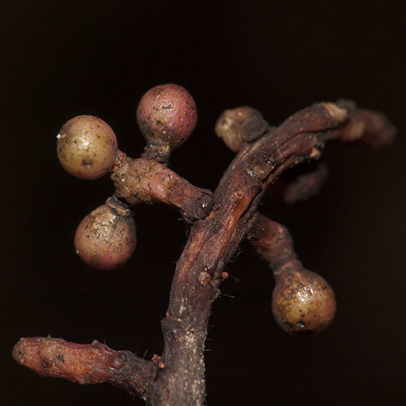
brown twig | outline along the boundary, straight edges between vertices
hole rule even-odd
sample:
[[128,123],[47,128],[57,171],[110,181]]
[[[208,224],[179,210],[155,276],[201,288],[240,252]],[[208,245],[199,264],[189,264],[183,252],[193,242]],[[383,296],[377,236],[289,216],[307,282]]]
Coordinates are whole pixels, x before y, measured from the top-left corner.
[[[49,346],[73,351],[63,357],[67,378],[84,383],[106,381],[122,387],[147,399],[152,406],[204,405],[205,401],[204,350],[208,321],[212,304],[219,294],[218,286],[225,276],[224,268],[241,243],[258,225],[257,207],[262,196],[266,190],[285,170],[302,162],[319,158],[322,149],[329,140],[348,142],[362,141],[377,147],[393,140],[394,129],[381,113],[358,109],[353,102],[343,100],[336,103],[319,103],[298,112],[289,118],[277,128],[268,128],[259,114],[246,114],[241,125],[236,149],[242,148],[220,181],[211,206],[211,193],[196,189],[188,189],[187,184],[165,166],[148,160],[125,160],[117,165],[113,176],[116,186],[116,194],[133,204],[141,201],[159,200],[172,205],[184,213],[186,219],[195,221],[185,248],[177,264],[171,290],[169,306],[162,324],[164,336],[164,349],[161,357],[154,357],[155,363],[149,363],[125,352],[125,372],[117,381],[109,377],[112,372],[102,369],[104,378],[97,378],[100,366],[110,366],[121,352],[115,352],[97,343],[82,347],[78,345],[49,339],[23,339],[12,353],[18,361],[41,373],[46,373],[50,376],[61,376],[60,369],[54,367],[58,364],[57,352],[46,350]],[[268,264],[276,266],[282,248],[287,250],[288,257],[295,258],[290,239],[286,231],[275,226],[268,236]],[[87,364],[81,361],[83,354],[89,354],[92,373],[89,378]],[[196,207],[185,209],[195,198],[199,202]],[[283,233],[280,245],[272,241]],[[255,137],[250,137],[251,128],[256,129]],[[247,117],[255,121],[248,124],[244,121]],[[151,194],[144,197],[146,190]]]
[[133,394],[145,399],[151,384],[156,374],[157,366],[153,363],[140,358],[128,351],[113,351],[108,346],[95,341],[90,344],[79,344],[68,342],[62,339],[47,337],[21,338],[13,349],[12,355],[19,363],[33,370],[41,375],[62,378],[82,384],[93,384],[106,382],[123,389]]
[[275,272],[287,263],[296,261],[297,257],[293,245],[293,241],[286,227],[265,217],[258,213],[256,213],[253,225],[247,234],[247,238],[261,259]]
[[[177,264],[173,282],[167,316],[162,323],[165,340],[164,351],[162,357],[165,368],[160,370],[151,390],[150,397],[152,405],[203,405],[205,392],[203,347],[207,332],[207,324],[212,303],[219,294],[218,286],[222,280],[222,274],[225,266],[253,225],[258,204],[267,187],[286,169],[306,160],[318,157],[327,140],[347,138],[354,133],[352,118],[361,119],[355,106],[351,105],[349,109],[340,108],[332,103],[321,103],[300,111],[286,120],[280,127],[270,130],[254,143],[244,145],[223,176],[214,195],[214,208],[206,218],[195,223],[192,228],[188,242]],[[358,138],[375,136],[375,131],[379,131],[379,137],[386,142],[393,136],[393,127],[386,121],[383,126],[380,119],[378,128],[368,127],[368,133],[357,133]],[[375,113],[369,112],[367,117],[374,117]],[[192,374],[187,372],[192,365]]]
[[186,221],[191,222],[205,217],[212,208],[213,200],[212,192],[206,189],[202,189],[194,186],[166,166],[152,159],[132,159],[121,155],[119,161],[114,168],[111,178],[114,182],[116,196],[126,201],[128,204],[133,205],[143,202],[144,203],[161,202],[169,205],[180,211]]

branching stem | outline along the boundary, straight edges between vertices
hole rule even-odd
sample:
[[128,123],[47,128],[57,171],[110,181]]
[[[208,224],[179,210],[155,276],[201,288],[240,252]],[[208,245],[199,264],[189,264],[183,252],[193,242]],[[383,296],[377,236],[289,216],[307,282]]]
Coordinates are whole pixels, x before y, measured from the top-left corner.
[[[87,345],[68,343],[60,339],[42,338],[23,339],[14,347],[13,355],[17,361],[43,375],[66,378],[81,383],[109,382],[145,399],[153,406],[201,406],[205,403],[204,346],[211,306],[219,294],[219,286],[226,274],[224,268],[244,238],[250,237],[259,254],[263,256],[271,267],[277,266],[279,255],[285,252],[292,261],[296,261],[292,242],[286,230],[260,216],[257,211],[260,200],[266,190],[285,170],[302,162],[319,158],[326,141],[363,142],[377,147],[392,141],[395,131],[383,114],[367,110],[359,110],[353,102],[342,100],[335,103],[320,103],[295,113],[277,128],[268,127],[260,114],[249,114],[253,121],[239,129],[237,144],[232,144],[239,152],[220,181],[214,196],[208,191],[194,187],[163,165],[147,159],[130,160],[121,154],[112,175],[116,185],[116,195],[133,204],[143,201],[162,201],[180,210],[187,221],[194,222],[185,248],[176,266],[167,313],[162,322],[164,349],[161,357],[155,356],[150,363],[126,351],[113,351],[98,342]],[[295,189],[295,199],[310,192],[315,182],[311,178]],[[226,119],[233,118],[228,110]],[[253,128],[256,136],[249,136]]]

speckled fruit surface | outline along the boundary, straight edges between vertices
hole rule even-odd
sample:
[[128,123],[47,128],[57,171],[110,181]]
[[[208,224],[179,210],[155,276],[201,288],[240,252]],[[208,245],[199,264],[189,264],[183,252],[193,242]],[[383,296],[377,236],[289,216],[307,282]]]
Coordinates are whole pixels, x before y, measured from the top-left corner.
[[169,144],[171,149],[175,148],[185,142],[195,129],[197,122],[197,111],[195,103],[191,95],[181,86],[174,84],[158,85],[150,90],[142,97],[137,109],[137,120],[142,133],[148,142],[152,144]]
[[87,115],[82,115],[69,120],[61,129],[57,137],[57,156],[62,166],[67,172],[76,177],[84,179],[96,179],[101,177],[108,173],[114,164],[118,150],[116,137],[110,126],[102,120],[96,117]]

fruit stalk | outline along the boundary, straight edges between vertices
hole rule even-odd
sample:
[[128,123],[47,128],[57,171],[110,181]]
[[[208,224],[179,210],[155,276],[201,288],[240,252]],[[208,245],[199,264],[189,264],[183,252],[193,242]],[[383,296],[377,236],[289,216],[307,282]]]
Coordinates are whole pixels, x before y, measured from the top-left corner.
[[132,159],[128,157],[122,161],[120,165],[115,167],[111,177],[114,182],[116,196],[124,200],[131,205],[142,203],[147,203],[160,202],[171,206],[180,211],[186,221],[191,222],[204,218],[211,209],[213,202],[213,195],[211,191],[194,186],[166,166],[152,159]]

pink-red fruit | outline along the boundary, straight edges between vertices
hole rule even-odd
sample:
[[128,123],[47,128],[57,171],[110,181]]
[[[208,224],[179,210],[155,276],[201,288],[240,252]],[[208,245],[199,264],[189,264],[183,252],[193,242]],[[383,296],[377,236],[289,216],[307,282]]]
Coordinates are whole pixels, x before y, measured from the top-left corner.
[[171,150],[179,146],[186,141],[195,129],[197,122],[197,111],[195,103],[191,95],[181,86],[174,84],[167,84],[157,86],[149,90],[142,98],[137,109],[137,120],[142,133],[150,145],[167,145]]
[[96,179],[101,177],[108,173],[114,165],[118,151],[116,136],[110,126],[105,122],[97,117],[86,115],[82,115],[69,120],[61,129],[57,137],[57,155],[62,166],[67,172],[76,177],[84,179]]
[[76,230],[75,239],[75,244],[76,252],[87,265],[102,270],[113,270],[123,265],[131,256],[134,252],[136,244],[136,230],[134,220],[131,212],[127,205],[115,197],[107,199],[105,204],[96,209],[83,219]]
[[280,326],[287,332],[295,334],[309,334],[316,333],[326,328],[332,321],[334,317],[336,308],[336,303],[333,291],[327,282],[319,275],[313,272],[306,270],[299,270],[291,268],[286,268],[279,273],[275,275],[276,283],[273,295],[272,308],[275,319]]

